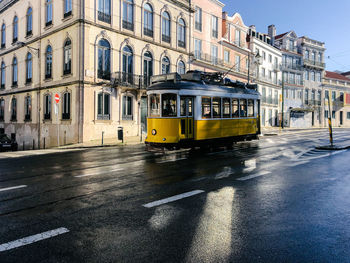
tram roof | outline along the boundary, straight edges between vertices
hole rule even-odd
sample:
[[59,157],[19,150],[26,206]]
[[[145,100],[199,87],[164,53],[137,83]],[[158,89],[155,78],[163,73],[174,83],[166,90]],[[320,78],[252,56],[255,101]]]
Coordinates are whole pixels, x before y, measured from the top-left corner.
[[[238,81],[234,82],[228,79],[223,79],[221,73],[207,73],[198,71],[195,71],[180,75],[176,73],[172,73],[168,74],[153,76],[151,80],[152,85],[147,88],[148,91],[163,90],[189,90],[198,91],[198,90],[210,92],[215,92],[235,94],[239,94],[260,95],[257,89],[257,85],[248,85],[244,83]],[[224,85],[225,80],[229,80],[225,83]]]

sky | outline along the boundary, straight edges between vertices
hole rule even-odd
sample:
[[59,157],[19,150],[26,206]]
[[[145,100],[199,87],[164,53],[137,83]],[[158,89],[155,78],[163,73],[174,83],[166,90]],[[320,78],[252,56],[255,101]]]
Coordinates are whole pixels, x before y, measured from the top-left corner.
[[280,0],[242,0],[238,1],[232,0],[221,0],[225,5],[224,10],[231,16],[236,12],[240,13],[246,26],[255,25],[257,30],[263,33],[267,33],[267,26],[273,24],[276,26],[276,35],[294,30],[298,37],[305,36],[325,43],[326,50],[325,55],[326,70],[334,71],[338,70],[343,72],[350,71],[350,0],[294,0],[290,1]]

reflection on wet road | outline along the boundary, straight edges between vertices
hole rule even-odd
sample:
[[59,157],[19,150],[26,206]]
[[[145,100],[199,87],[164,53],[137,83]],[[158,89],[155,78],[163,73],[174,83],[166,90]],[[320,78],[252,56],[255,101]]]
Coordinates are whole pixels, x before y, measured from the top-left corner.
[[[263,262],[286,261],[330,261],[335,256],[343,263],[348,257],[350,232],[346,222],[350,220],[350,176],[347,166],[350,155],[348,150],[333,152],[316,150],[315,146],[328,144],[327,131],[288,133],[279,136],[265,137],[258,141],[244,142],[234,145],[233,150],[217,149],[207,152],[183,150],[172,152],[146,152],[144,146],[106,148],[0,160],[0,232],[1,262],[14,262],[29,254],[31,262],[50,261],[73,262],[154,262],[229,262],[256,261]],[[350,145],[350,130],[340,129],[335,132],[335,142]],[[47,233],[62,228],[69,230],[63,234],[41,237],[38,233]],[[19,246],[23,240],[30,243]]]

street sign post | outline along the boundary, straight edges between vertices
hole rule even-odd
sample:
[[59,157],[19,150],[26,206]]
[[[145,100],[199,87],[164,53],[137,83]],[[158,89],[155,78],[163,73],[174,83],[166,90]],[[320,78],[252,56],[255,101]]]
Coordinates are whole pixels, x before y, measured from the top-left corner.
[[57,92],[54,97],[55,99],[55,111],[57,122],[57,145],[59,148],[60,143],[59,145],[59,126],[58,111],[58,104],[60,101],[60,96]]

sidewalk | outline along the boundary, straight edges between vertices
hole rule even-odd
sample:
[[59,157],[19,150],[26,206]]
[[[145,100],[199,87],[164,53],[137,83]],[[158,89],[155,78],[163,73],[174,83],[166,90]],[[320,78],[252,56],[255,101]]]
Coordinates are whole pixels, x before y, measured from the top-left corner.
[[[275,136],[287,133],[298,133],[314,131],[318,131],[327,130],[328,132],[328,128],[321,127],[309,128],[291,128],[287,127],[282,129],[279,127],[262,127],[261,130],[261,136]],[[335,129],[337,128],[332,128]]]

